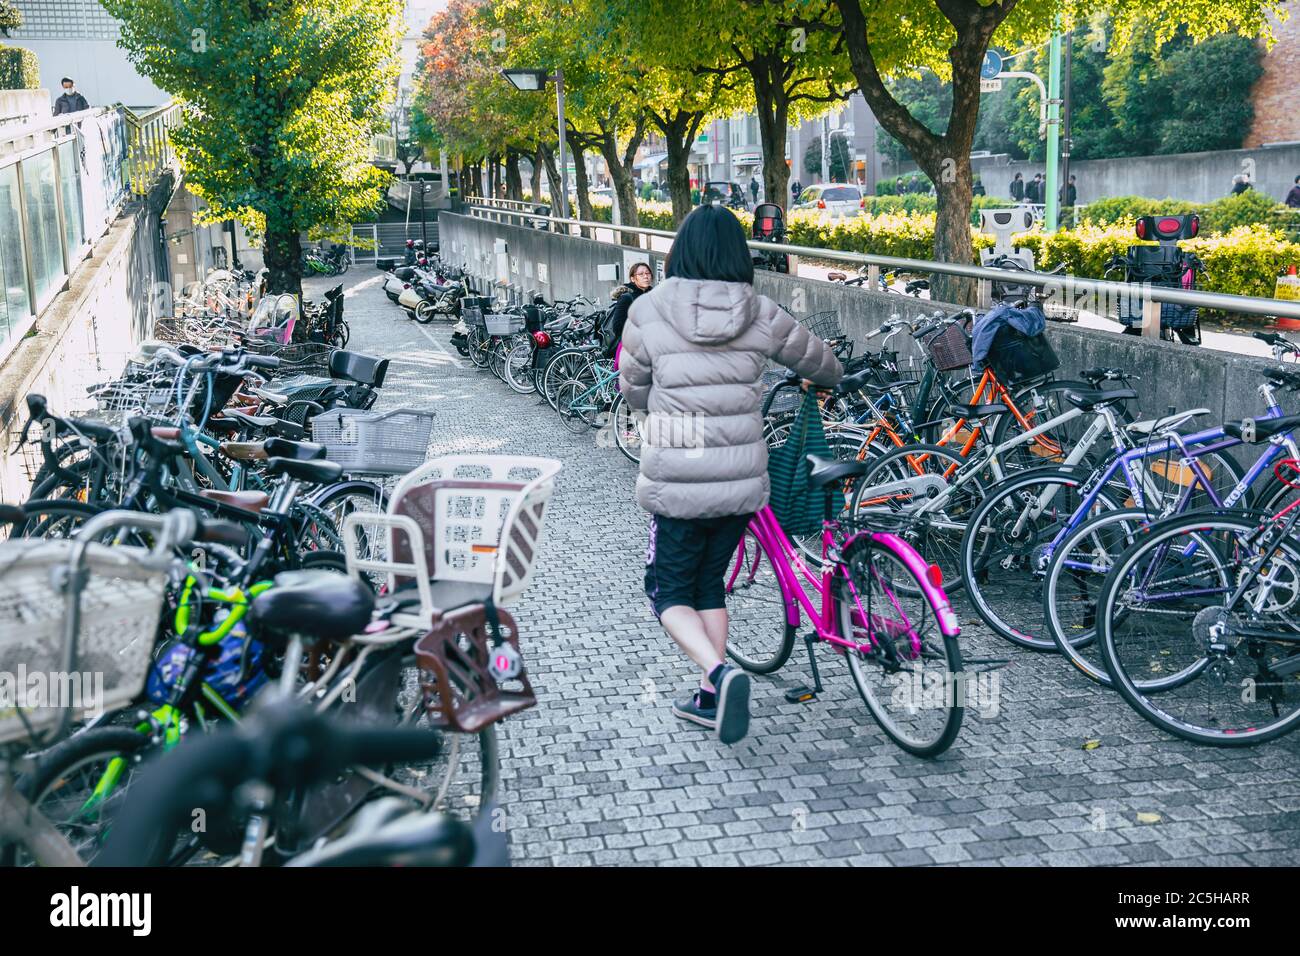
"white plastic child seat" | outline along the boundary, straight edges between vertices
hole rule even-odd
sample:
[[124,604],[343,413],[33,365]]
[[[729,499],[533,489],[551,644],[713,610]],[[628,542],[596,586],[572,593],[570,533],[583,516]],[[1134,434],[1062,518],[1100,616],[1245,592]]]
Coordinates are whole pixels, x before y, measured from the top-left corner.
[[[429,614],[440,607],[440,593],[480,593],[501,607],[516,601],[528,586],[541,545],[546,507],[562,464],[550,458],[461,454],[432,459],[406,476],[392,493],[387,515],[355,513],[344,522],[349,572],[375,571],[387,574],[390,593],[413,581],[420,599],[419,619],[427,622]],[[387,529],[387,553],[378,557],[360,554],[360,530],[372,533],[379,528]],[[447,588],[450,582],[461,582],[465,588]]]

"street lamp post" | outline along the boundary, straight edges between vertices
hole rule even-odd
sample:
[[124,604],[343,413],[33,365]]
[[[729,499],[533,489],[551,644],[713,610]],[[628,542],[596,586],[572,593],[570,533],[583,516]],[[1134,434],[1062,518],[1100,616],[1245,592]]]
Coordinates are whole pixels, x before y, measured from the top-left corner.
[[543,70],[527,69],[503,69],[502,74],[516,89],[526,92],[537,92],[544,89],[546,81],[554,80],[556,85],[558,132],[558,158],[561,180],[561,194],[559,198],[559,214],[562,219],[568,219],[567,191],[568,187],[567,158],[567,147],[565,127],[565,106],[562,70],[557,69],[553,75]]

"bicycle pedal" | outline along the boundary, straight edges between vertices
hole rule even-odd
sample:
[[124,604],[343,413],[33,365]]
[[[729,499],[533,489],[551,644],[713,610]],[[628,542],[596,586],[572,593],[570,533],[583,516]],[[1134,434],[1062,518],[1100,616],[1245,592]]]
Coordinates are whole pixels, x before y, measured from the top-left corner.
[[803,703],[810,702],[816,699],[816,693],[813,689],[806,686],[799,686],[786,691],[784,695],[786,700],[791,703]]

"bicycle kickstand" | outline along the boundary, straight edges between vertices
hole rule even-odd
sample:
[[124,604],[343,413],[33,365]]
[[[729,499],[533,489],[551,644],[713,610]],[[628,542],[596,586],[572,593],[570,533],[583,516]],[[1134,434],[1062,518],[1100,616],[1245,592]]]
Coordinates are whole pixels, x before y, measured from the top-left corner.
[[810,631],[804,637],[814,682],[814,686],[810,688],[805,685],[796,686],[787,690],[784,695],[787,701],[794,703],[810,702],[816,699],[823,689],[819,671],[815,657],[814,646],[817,639],[816,631]]

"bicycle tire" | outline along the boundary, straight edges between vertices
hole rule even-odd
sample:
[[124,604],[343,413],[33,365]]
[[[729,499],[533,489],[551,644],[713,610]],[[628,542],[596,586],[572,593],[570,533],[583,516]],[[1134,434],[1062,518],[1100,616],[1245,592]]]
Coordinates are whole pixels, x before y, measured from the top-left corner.
[[[1125,701],[1149,722],[1176,737],[1196,743],[1222,747],[1249,746],[1275,739],[1300,727],[1300,706],[1281,719],[1262,726],[1260,721],[1251,720],[1242,728],[1213,729],[1177,719],[1168,711],[1170,696],[1193,682],[1215,679],[1232,697],[1240,692],[1230,675],[1204,673],[1211,665],[1204,661],[1175,673],[1175,677],[1143,693],[1149,685],[1137,683],[1117,650],[1116,609],[1129,575],[1149,553],[1189,531],[1201,537],[1198,551],[1211,558],[1212,571],[1225,591],[1242,565],[1230,555],[1216,556],[1207,536],[1212,532],[1232,534],[1234,546],[1240,542],[1239,534],[1248,543],[1261,526],[1248,517],[1218,512],[1175,516],[1153,526],[1142,540],[1122,554],[1109,574],[1099,602],[1098,643],[1114,687]],[[1287,560],[1276,564],[1290,567],[1292,591],[1300,591],[1295,572],[1300,566],[1300,541],[1289,536],[1278,542]],[[1247,701],[1243,692],[1239,699],[1244,703],[1258,702],[1257,696]],[[1145,580],[1150,587],[1150,571],[1143,570]],[[1206,604],[1198,614],[1215,609]],[[1186,672],[1191,676],[1174,681]],[[1246,558],[1252,557],[1248,544]]]
[[[1022,648],[1041,651],[1056,650],[1056,644],[1046,633],[1046,624],[1033,619],[1041,609],[1041,576],[1044,547],[1059,533],[1061,522],[1071,520],[1080,504],[1072,493],[1088,485],[1089,474],[1082,469],[1040,468],[1016,473],[989,488],[983,501],[972,512],[960,545],[961,575],[971,603],[981,620],[999,636]],[[1051,498],[1030,526],[1025,520],[1030,497],[1039,502],[1050,487]],[[1104,511],[1114,511],[1120,505],[1102,489],[1093,505]]]
[[[15,783],[19,791],[39,812],[42,802],[57,789],[71,786],[80,768],[88,764],[102,762],[106,765],[114,758],[125,758],[127,776],[134,775],[138,756],[152,745],[150,737],[129,727],[104,726],[85,730],[60,742],[40,755],[33,767]],[[50,819],[56,829],[70,839],[82,860],[89,863],[98,851],[87,853],[69,837],[68,830],[85,832],[85,823],[60,822]],[[10,844],[0,847],[0,866],[20,866],[29,864],[19,848]],[[115,789],[110,799],[119,804],[128,788]],[[73,799],[77,809],[84,810],[86,799]],[[159,865],[166,860],[160,844],[156,861]]]
[[[1000,456],[1000,462],[1009,469],[1022,470],[1037,467],[1049,467],[1061,464],[1068,449],[1074,447],[1090,423],[1090,416],[1084,415],[1061,424],[1031,441],[1017,446]],[[1012,401],[1032,427],[1039,421],[1048,421],[1074,408],[1064,397],[1068,390],[1091,390],[1087,383],[1068,380],[1052,380],[1041,383],[1024,383],[1010,390]],[[999,446],[1027,431],[1009,410],[996,417],[990,432],[992,445]],[[1100,450],[1102,459],[1110,453],[1110,445],[1096,444],[1093,451]]]
[[640,460],[641,435],[638,414],[629,409],[622,393],[617,396],[608,416],[608,426],[613,432],[615,446],[628,460],[639,464]]
[[[1096,647],[1096,618],[1098,599],[1108,571],[1118,556],[1134,544],[1141,529],[1149,525],[1148,516],[1140,509],[1125,508],[1098,514],[1083,521],[1058,544],[1046,568],[1042,593],[1043,611],[1047,634],[1065,659],[1090,680],[1103,686],[1111,687],[1111,680],[1102,662],[1091,658],[1082,652]],[[1067,561],[1079,565],[1090,563],[1089,567],[1067,567]],[[1105,530],[1113,526],[1117,529],[1107,534]],[[1091,547],[1091,552],[1079,550]]]
[[530,341],[524,340],[516,343],[510,350],[505,359],[504,370],[506,384],[515,392],[521,394],[529,394],[537,391],[537,386],[533,361],[534,347]]
[[[948,750],[961,729],[966,699],[957,699],[966,686],[957,679],[962,673],[962,658],[956,636],[944,634],[938,626],[938,610],[913,567],[925,560],[896,551],[890,543],[877,541],[865,533],[849,540],[842,553],[844,574],[838,575],[837,614],[841,636],[877,646],[871,655],[846,648],[844,654],[854,684],[877,725],[896,745],[915,756],[932,758]],[[937,730],[924,739],[907,735],[899,724],[902,714],[911,711],[915,716],[923,711],[940,713]],[[901,622],[868,631],[861,622],[865,613],[874,619],[878,614],[870,597],[873,588],[879,588],[886,600],[874,605],[887,607],[886,614],[898,612]],[[944,692],[939,704],[932,707],[921,684],[934,671],[934,661],[942,661],[946,673],[940,676]],[[910,643],[929,623],[935,634],[920,640],[921,649],[918,657]],[[871,679],[878,668],[889,687],[883,696],[877,693]],[[914,679],[899,675],[908,670],[908,659],[915,661]],[[895,576],[907,577],[908,583],[901,588],[892,586]],[[911,700],[903,683],[913,683]],[[888,555],[889,566],[882,567],[881,555]],[[950,681],[954,693],[947,693]]]
[[[787,620],[784,590],[765,547],[750,527],[745,532],[729,567],[725,581],[728,621],[727,655],[747,672],[770,675],[780,669],[790,657],[795,644],[796,627]],[[779,634],[773,625],[779,620]]]

